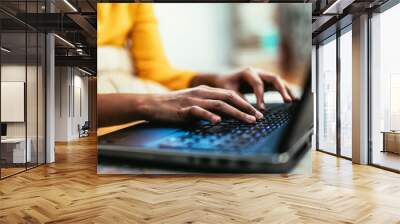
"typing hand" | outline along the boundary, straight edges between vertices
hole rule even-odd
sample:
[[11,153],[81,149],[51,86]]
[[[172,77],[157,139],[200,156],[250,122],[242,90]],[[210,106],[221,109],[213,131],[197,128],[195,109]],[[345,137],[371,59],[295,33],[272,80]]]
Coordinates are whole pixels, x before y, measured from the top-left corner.
[[278,76],[273,74],[268,73],[259,69],[254,69],[249,67],[232,73],[227,75],[221,75],[216,77],[215,84],[216,87],[225,89],[232,90],[240,94],[252,92],[255,94],[257,101],[257,107],[262,110],[265,109],[264,98],[265,84],[269,84],[280,93],[283,98],[285,102],[290,102],[296,99],[295,98],[288,87],[287,83],[282,79]]
[[181,122],[193,119],[204,119],[217,124],[221,119],[221,115],[227,115],[247,123],[252,123],[256,122],[256,119],[260,119],[264,116],[260,112],[238,95],[235,91],[231,90],[210,87],[202,85],[192,88],[172,92],[164,94],[149,94],[140,106],[145,113],[144,117],[148,120],[153,121],[176,122]]

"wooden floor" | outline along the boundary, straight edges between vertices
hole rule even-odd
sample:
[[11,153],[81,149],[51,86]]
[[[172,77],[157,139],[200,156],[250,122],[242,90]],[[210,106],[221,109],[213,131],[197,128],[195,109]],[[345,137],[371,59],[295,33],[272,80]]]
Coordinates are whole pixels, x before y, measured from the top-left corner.
[[18,167],[13,167],[1,168],[1,178],[3,178],[22,172],[27,170],[25,169],[31,169],[36,167],[38,165],[36,164],[27,164],[27,166],[26,168],[24,164],[22,165],[18,165]]
[[5,177],[21,172],[26,170],[26,169],[24,166],[23,168],[19,167],[17,168],[0,168],[1,170],[1,176],[2,178]]
[[313,153],[313,172],[312,176],[294,175],[287,176],[279,175],[249,175],[157,176],[97,176],[96,171],[96,141],[92,138],[83,141],[57,145],[55,164],[43,166],[0,181],[0,223],[174,223],[384,223],[400,223],[400,175],[372,167],[353,165],[348,161],[318,152]]
[[393,169],[398,170],[400,170],[400,155],[390,152],[383,152],[376,150],[373,153],[373,163],[379,165]]

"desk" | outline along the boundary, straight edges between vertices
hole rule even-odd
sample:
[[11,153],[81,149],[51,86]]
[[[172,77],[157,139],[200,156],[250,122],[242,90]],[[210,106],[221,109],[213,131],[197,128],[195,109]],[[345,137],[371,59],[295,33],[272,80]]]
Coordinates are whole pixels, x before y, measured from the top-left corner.
[[6,159],[6,163],[21,163],[30,162],[31,160],[31,146],[32,142],[30,138],[27,138],[27,146],[25,151],[25,138],[4,138],[6,139],[1,139],[2,152],[2,159]]
[[382,152],[390,152],[398,154],[400,154],[400,131],[384,131],[380,133],[384,134],[383,135],[383,148]]

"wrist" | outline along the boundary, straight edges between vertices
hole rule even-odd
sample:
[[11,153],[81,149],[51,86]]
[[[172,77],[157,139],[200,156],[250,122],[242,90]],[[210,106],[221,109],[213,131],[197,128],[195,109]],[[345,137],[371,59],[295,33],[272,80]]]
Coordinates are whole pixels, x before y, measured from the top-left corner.
[[131,111],[137,114],[140,118],[142,120],[151,120],[154,113],[154,105],[156,105],[155,100],[162,96],[155,94],[142,94],[133,98],[132,104],[129,106],[135,111]]
[[213,87],[218,87],[219,81],[218,83],[218,78],[219,76],[215,74],[199,74],[195,76],[194,76],[191,81],[190,83],[190,87],[193,87],[201,85],[205,85]]
[[141,120],[148,120],[152,110],[151,109],[152,99],[156,97],[146,94],[98,94],[98,106],[99,126],[108,126],[127,123],[129,122]]

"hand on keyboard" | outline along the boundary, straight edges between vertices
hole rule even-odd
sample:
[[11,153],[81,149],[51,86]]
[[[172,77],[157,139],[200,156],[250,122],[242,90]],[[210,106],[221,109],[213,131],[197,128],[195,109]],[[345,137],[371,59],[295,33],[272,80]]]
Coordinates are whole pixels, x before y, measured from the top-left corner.
[[246,123],[255,123],[256,119],[260,119],[264,116],[259,111],[233,91],[205,86],[200,86],[193,88],[187,89],[164,94],[154,95],[146,99],[146,102],[143,107],[146,115],[145,119],[150,121],[179,122],[195,119],[203,119],[215,124],[221,121],[221,115],[226,115]]

